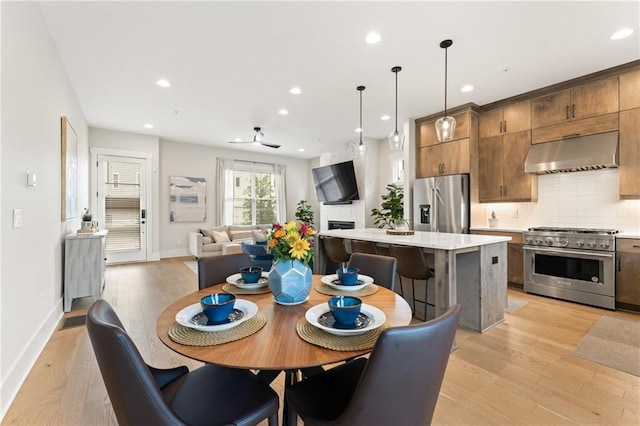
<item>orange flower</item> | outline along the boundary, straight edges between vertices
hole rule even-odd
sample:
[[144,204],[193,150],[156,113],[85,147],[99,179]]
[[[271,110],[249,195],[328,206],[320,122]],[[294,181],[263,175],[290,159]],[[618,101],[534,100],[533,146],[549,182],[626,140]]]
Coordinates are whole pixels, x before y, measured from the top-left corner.
[[277,239],[271,239],[268,243],[268,247],[271,248],[275,247],[277,245],[278,241]]
[[280,229],[275,231],[274,236],[276,238],[280,238],[284,236],[285,236],[286,233],[284,229]]

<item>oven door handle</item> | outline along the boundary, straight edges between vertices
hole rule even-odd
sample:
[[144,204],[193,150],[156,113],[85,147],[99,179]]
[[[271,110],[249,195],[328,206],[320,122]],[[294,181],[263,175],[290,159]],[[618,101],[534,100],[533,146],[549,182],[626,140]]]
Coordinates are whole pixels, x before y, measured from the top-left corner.
[[528,247],[524,246],[522,250],[526,251],[546,253],[552,253],[564,256],[567,255],[574,255],[581,258],[599,258],[614,259],[616,253],[612,252],[588,251],[579,251],[567,249],[563,249],[539,247]]

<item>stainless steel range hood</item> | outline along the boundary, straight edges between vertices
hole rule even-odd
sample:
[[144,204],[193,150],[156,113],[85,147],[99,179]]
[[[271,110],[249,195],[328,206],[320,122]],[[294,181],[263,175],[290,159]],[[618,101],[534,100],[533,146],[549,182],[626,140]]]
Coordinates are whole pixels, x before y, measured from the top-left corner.
[[618,167],[618,131],[587,136],[568,138],[560,140],[532,145],[525,162],[525,172],[538,174],[579,171]]

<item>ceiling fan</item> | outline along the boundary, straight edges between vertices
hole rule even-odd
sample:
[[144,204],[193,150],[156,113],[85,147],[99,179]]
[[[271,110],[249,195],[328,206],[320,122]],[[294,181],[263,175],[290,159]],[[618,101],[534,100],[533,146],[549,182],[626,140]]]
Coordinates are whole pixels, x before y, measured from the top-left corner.
[[251,143],[260,144],[267,147],[274,148],[280,148],[281,145],[275,144],[270,144],[263,141],[264,133],[262,132],[260,127],[254,127],[255,134],[252,141],[229,141],[229,143]]

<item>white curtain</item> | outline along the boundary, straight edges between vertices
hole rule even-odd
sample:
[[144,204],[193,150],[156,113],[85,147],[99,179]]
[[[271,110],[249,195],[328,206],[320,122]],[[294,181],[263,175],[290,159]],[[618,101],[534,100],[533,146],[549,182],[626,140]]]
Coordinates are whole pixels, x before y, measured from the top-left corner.
[[234,160],[229,159],[217,158],[217,174],[216,209],[216,215],[214,224],[218,226],[225,225],[231,225],[233,221],[233,174]]
[[277,217],[279,222],[282,223],[288,220],[294,218],[287,218],[286,204],[286,188],[285,184],[286,178],[286,166],[279,164],[274,164],[275,180],[275,186],[277,205]]

